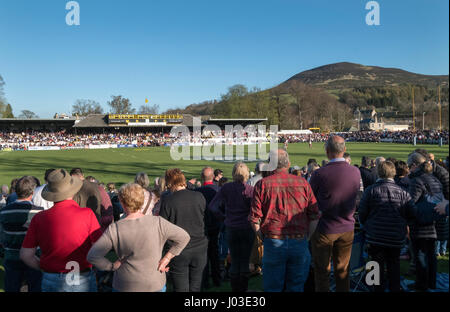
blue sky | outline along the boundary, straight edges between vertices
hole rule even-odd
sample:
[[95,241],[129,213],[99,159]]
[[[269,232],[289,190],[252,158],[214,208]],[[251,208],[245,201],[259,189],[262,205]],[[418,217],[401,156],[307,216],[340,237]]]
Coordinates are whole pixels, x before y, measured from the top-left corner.
[[334,62],[346,61],[369,65],[400,68],[423,74],[449,74],[449,0],[379,0],[381,26],[367,26],[365,22],[367,1],[357,0],[334,1],[330,0],[189,0],[109,0],[79,0],[81,26],[66,26],[66,0],[0,0],[0,73],[6,82],[5,93],[17,116],[24,109],[32,110],[42,117],[49,117],[56,113],[69,113],[76,98],[97,100],[106,110],[111,95],[121,95],[130,98],[135,108],[141,106],[147,98],[162,109],[182,107],[205,100],[219,98],[230,86],[238,83],[265,88],[275,86],[298,72]]

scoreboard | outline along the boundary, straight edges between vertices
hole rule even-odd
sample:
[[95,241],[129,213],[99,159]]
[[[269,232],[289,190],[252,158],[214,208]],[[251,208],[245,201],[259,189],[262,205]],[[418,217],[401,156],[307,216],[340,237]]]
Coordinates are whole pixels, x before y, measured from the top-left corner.
[[181,124],[183,120],[183,116],[179,114],[108,114],[108,124],[112,125],[123,126],[164,126],[177,125]]

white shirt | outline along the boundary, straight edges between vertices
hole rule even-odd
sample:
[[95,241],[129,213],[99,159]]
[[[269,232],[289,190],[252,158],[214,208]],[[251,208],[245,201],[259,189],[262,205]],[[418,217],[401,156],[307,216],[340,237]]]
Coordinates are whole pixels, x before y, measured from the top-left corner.
[[345,158],[335,158],[333,159],[332,159],[328,162],[331,163],[336,162],[345,161]]
[[257,182],[263,178],[262,175],[263,174],[257,174],[255,175],[247,181],[247,184],[252,185],[250,186],[255,186]]
[[45,211],[46,210],[47,210],[54,206],[52,205],[55,203],[46,200],[42,198],[42,190],[44,189],[45,185],[45,184],[41,186],[36,188],[32,198],[32,202],[35,206],[39,207],[43,207]]

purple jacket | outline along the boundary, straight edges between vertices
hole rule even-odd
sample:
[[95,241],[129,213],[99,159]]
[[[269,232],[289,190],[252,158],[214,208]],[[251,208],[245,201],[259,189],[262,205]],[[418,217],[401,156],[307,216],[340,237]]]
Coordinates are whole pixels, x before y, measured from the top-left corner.
[[356,209],[356,199],[360,186],[360,172],[358,168],[350,165],[344,161],[329,162],[327,165],[315,171],[310,180],[310,184],[318,203],[319,209],[322,213],[317,229],[321,234],[335,234],[348,232],[354,230],[354,213]]
[[247,220],[250,213],[250,206],[253,195],[253,187],[249,185],[238,182],[230,182],[232,183],[227,183],[221,187],[219,191],[210,203],[209,208],[219,220],[224,220],[225,226],[233,228],[246,228],[250,227],[250,222]]

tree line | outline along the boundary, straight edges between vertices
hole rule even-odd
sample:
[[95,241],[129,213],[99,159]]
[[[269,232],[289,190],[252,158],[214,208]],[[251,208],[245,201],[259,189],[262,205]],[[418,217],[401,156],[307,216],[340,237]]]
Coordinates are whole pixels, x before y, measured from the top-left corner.
[[[358,87],[341,91],[338,92],[339,101],[349,106],[354,110],[360,107],[368,106],[372,106],[377,109],[397,111],[401,111],[403,112],[411,110],[412,97],[414,92],[414,99],[416,103],[425,103],[427,107],[432,104],[437,104],[438,100],[438,88],[418,85],[398,85],[396,86],[368,87]],[[441,103],[448,104],[449,98],[449,90],[448,86],[442,86],[440,89]]]
[[[276,87],[262,91],[256,87],[249,89],[244,85],[238,84],[228,88],[228,93],[221,95],[220,100],[207,101],[190,105],[183,109],[173,109],[166,112],[171,113],[180,113],[228,118],[268,118],[267,124],[277,124],[282,129],[298,129],[319,128],[326,131],[346,131],[352,126],[358,127],[353,113],[358,109],[375,109],[379,112],[396,112],[412,116],[412,88],[414,88],[414,98],[416,113],[416,125],[422,126],[422,114],[425,113],[425,128],[439,129],[439,110],[437,88],[417,85],[416,86],[406,85],[379,87],[360,87],[326,91],[315,86],[308,85],[298,80],[290,80]],[[442,127],[447,130],[449,126],[449,86],[443,86],[440,91],[441,99],[441,111]],[[385,122],[389,123],[397,120],[385,118]]]
[[[158,114],[159,110],[159,105],[155,104],[149,104],[141,105],[138,110],[134,108],[130,100],[120,95],[116,96],[111,96],[111,100],[106,103],[109,108],[108,113],[115,114]],[[79,116],[87,116],[91,114],[103,114],[104,112],[103,108],[97,101],[83,99],[79,99],[75,101],[72,107],[72,114]]]
[[326,131],[331,130],[342,131],[352,126],[352,111],[348,106],[339,102],[337,98],[322,90],[294,80],[288,83],[263,91],[256,87],[249,89],[244,85],[238,84],[228,88],[228,92],[222,95],[220,100],[208,101],[191,105],[183,109],[176,109],[168,110],[167,113],[185,113],[195,115],[209,115],[220,118],[267,118],[266,125],[279,125],[279,129],[300,129],[319,128]]

